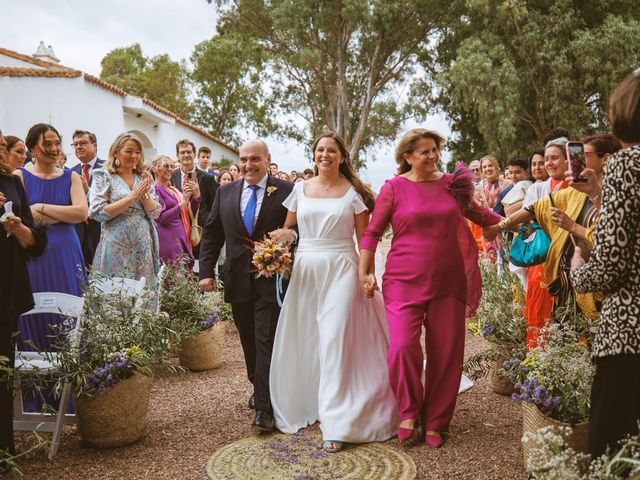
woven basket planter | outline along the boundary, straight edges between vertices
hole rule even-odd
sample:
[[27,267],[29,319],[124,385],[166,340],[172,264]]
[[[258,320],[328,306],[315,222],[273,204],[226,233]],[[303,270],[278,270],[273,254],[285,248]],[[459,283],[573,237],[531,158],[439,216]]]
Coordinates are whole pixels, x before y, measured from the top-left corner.
[[[585,453],[588,452],[589,422],[580,423],[573,426],[569,424],[555,420],[541,413],[535,405],[527,402],[522,402],[523,420],[523,434],[529,432],[534,432],[544,427],[550,426],[559,428],[564,426],[572,428],[572,432],[567,439],[567,445],[576,451]],[[523,442],[522,443],[525,467],[526,467],[530,452],[537,446],[534,442]]]
[[144,436],[147,426],[147,419],[152,381],[151,377],[136,372],[132,377],[115,385],[104,394],[99,394],[89,398],[76,399],[76,408],[78,423],[78,430],[82,444],[100,448],[111,448],[129,445]]
[[515,392],[515,388],[513,384],[508,377],[504,376],[499,373],[499,368],[502,361],[496,361],[491,369],[490,376],[490,383],[492,391],[498,394],[510,396]]
[[196,335],[184,338],[181,342],[178,354],[180,365],[191,370],[209,370],[214,369],[220,366],[222,362],[223,347],[226,328],[224,322],[219,322],[212,327]]

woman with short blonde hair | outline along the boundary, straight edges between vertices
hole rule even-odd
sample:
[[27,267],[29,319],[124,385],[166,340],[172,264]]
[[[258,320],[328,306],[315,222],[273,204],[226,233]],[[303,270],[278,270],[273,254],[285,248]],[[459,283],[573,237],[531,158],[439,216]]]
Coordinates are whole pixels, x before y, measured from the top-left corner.
[[93,263],[93,272],[112,277],[121,277],[138,279],[145,277],[148,285],[154,285],[159,268],[159,255],[158,238],[154,220],[159,217],[161,210],[155,191],[152,187],[153,181],[144,163],[144,149],[141,141],[135,134],[124,133],[117,136],[109,149],[108,157],[103,168],[94,170],[90,194],[90,218],[101,223],[101,234]]
[[117,155],[119,151],[123,148],[126,142],[136,142],[140,152],[139,158],[133,167],[133,173],[136,174],[141,175],[147,171],[148,167],[144,161],[144,147],[140,138],[132,133],[126,132],[118,135],[109,148],[107,159],[102,167],[112,174],[116,174],[120,172],[121,163]]

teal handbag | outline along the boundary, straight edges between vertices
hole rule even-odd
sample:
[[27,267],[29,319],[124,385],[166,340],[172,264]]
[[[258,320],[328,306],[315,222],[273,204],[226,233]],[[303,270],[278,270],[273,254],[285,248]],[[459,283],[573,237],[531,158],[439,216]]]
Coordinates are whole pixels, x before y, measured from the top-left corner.
[[545,262],[548,250],[550,246],[550,240],[544,231],[538,223],[535,222],[518,227],[518,236],[513,240],[510,251],[510,261],[515,265],[521,267],[528,267],[537,265]]
[[[551,241],[540,225],[536,221],[520,226],[518,230],[518,235],[512,243],[510,253],[510,261],[515,265],[521,267],[528,267],[543,264],[546,260],[547,253],[550,247]],[[555,207],[552,193],[549,193],[549,199],[551,207]]]

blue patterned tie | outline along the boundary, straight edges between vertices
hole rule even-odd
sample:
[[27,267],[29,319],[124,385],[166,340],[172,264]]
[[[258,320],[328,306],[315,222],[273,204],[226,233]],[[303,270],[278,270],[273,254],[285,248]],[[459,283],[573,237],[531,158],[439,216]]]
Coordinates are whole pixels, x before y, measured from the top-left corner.
[[257,193],[258,185],[249,185],[249,188],[253,191],[244,211],[243,222],[248,233],[250,237],[253,232],[254,222],[254,218],[257,205]]

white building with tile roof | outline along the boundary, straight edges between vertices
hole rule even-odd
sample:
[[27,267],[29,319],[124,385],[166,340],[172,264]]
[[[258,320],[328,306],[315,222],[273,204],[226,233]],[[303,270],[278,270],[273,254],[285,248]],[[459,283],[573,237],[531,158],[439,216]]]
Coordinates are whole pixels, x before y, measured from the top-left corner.
[[41,43],[33,57],[0,47],[0,128],[5,135],[13,135],[24,139],[29,128],[39,122],[50,123],[61,133],[64,152],[68,155],[68,167],[78,162],[71,147],[73,130],[79,129],[91,131],[96,134],[98,141],[98,156],[105,159],[109,146],[118,134],[126,131],[134,133],[144,141],[145,158],[149,159],[156,154],[164,154],[175,159],[175,145],[179,139],[188,138],[198,147],[207,146],[212,150],[212,161],[217,162],[225,158],[237,163],[238,157],[237,149],[225,143],[152,101],[131,95],[117,87],[89,74],[59,64],[51,47],[46,47]]

